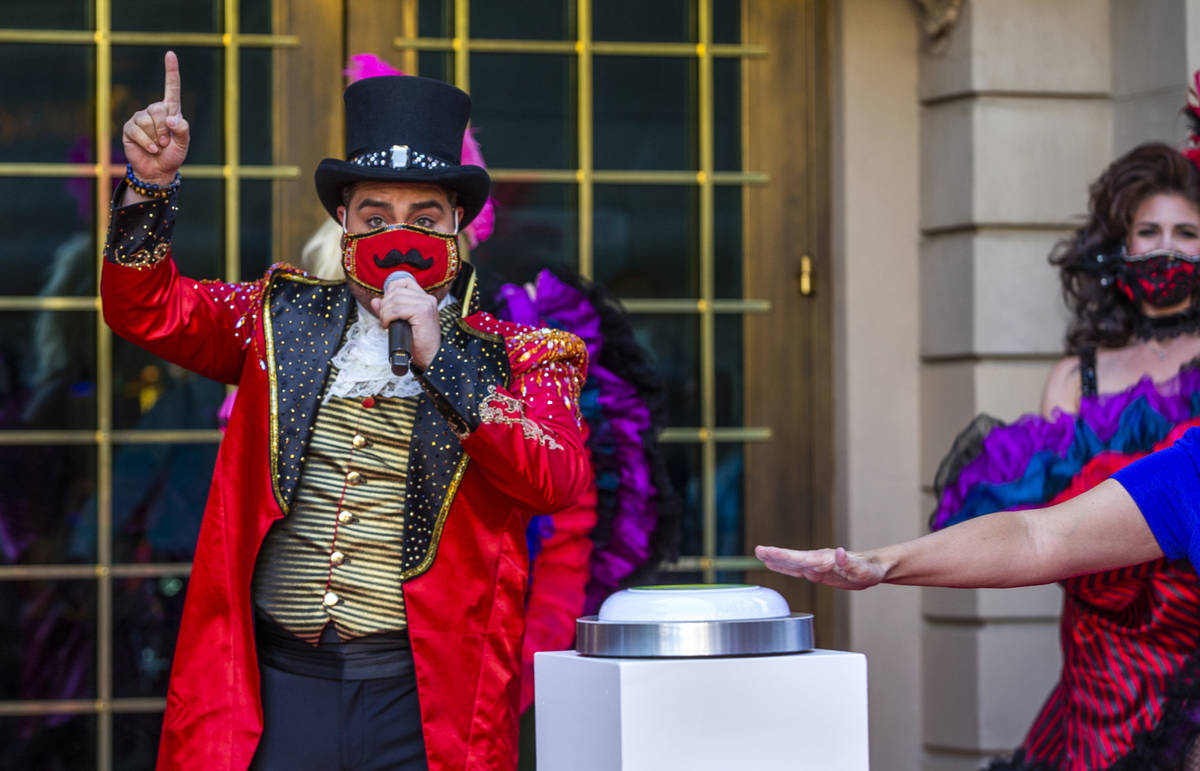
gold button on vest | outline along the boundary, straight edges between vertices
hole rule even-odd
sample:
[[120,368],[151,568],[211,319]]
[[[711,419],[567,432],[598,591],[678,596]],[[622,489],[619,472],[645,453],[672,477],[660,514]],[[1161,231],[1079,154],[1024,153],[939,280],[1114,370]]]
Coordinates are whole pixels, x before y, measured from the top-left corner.
[[[332,398],[319,408],[295,497],[288,514],[268,531],[256,566],[254,594],[255,603],[283,627],[314,645],[331,619],[343,640],[374,633],[398,631],[406,627],[402,587],[397,568],[403,545],[409,447],[418,398],[376,398],[372,409],[362,409],[359,400]],[[355,437],[363,437],[362,448],[353,448]],[[313,604],[312,597],[325,598]]]

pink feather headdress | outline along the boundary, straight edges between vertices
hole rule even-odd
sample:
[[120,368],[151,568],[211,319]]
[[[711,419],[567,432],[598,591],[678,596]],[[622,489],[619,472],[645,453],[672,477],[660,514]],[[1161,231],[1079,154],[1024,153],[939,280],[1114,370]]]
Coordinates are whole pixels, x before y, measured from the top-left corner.
[[[407,74],[391,65],[374,54],[363,53],[351,56],[349,64],[344,73],[350,83],[363,79],[372,77]],[[490,196],[478,215],[462,232],[472,249],[489,238],[494,228],[494,201]],[[462,150],[462,163],[487,168],[478,143],[474,136],[474,129],[469,129],[464,135]]]

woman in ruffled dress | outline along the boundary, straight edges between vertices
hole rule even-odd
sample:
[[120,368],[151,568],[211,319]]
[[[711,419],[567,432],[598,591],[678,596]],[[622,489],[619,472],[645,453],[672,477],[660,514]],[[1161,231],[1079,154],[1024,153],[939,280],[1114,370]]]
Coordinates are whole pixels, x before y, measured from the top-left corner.
[[[960,436],[940,468],[936,482],[939,504],[930,521],[934,530],[998,510],[1041,506],[1070,498],[1098,484],[1119,468],[1172,441],[1200,421],[1200,171],[1188,157],[1165,144],[1142,144],[1113,163],[1092,186],[1087,222],[1055,248],[1050,261],[1060,269],[1064,298],[1073,316],[1067,334],[1068,356],[1055,365],[1044,388],[1041,415],[1028,415],[1009,425],[981,415]],[[1161,559],[1131,567],[1067,579],[1061,625],[1063,673],[1014,756],[994,762],[991,769],[1185,769],[1200,729],[1200,578],[1186,562]]]

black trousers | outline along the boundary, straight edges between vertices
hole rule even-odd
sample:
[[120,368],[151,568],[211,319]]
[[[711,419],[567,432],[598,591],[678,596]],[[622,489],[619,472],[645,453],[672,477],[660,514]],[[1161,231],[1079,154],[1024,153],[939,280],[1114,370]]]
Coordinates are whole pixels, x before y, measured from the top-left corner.
[[410,676],[351,680],[317,678],[284,671],[260,662],[264,731],[251,766],[252,771],[304,771],[311,769],[325,771],[423,771],[427,769],[415,678]]

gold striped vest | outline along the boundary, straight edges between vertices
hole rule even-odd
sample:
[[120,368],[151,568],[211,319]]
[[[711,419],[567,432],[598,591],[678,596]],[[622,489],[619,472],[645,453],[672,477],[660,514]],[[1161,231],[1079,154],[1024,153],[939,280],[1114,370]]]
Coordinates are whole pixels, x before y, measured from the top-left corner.
[[[294,635],[316,646],[326,624],[331,623],[344,641],[370,634],[405,630],[406,623],[399,562],[403,542],[409,449],[418,396],[403,398],[331,398],[318,409],[291,510],[268,531],[257,560],[253,588],[254,604]],[[440,312],[443,335],[461,313],[461,305],[455,301]],[[331,368],[327,383],[332,383],[337,371]]]

